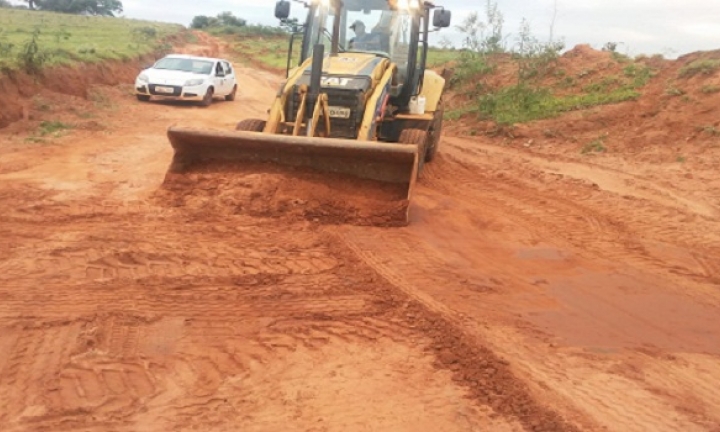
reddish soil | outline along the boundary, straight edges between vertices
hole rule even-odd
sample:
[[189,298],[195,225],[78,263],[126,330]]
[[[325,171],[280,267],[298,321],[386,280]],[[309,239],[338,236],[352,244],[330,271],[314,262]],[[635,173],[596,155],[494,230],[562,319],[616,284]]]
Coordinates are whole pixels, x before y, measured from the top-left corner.
[[[281,206],[298,198],[279,173],[166,179],[173,152],[164,133],[170,124],[232,130],[239,119],[263,116],[282,77],[240,67],[244,83],[235,102],[216,102],[212,107],[136,102],[128,84],[96,87],[101,98],[89,100],[42,90],[43,108],[0,131],[0,409],[1,431],[165,431],[169,430],[318,431],[717,431],[720,426],[720,197],[720,150],[713,139],[670,141],[681,132],[650,118],[660,144],[637,140],[641,119],[628,115],[663,100],[651,92],[638,102],[597,109],[615,139],[605,154],[582,155],[573,140],[535,134],[551,124],[579,142],[587,131],[573,130],[572,116],[526,127],[523,138],[445,136],[437,159],[426,166],[412,200],[410,226],[397,228],[317,223],[298,208]],[[59,120],[75,126],[58,137],[36,134],[41,120]],[[258,193],[273,192],[273,198],[255,200],[235,185]],[[223,49],[209,37],[192,49]],[[326,190],[302,187],[322,200]]]
[[281,168],[270,164],[233,163],[229,165],[216,162],[212,166],[196,167],[191,171],[179,173],[169,172],[156,196],[158,204],[168,206],[181,206],[187,211],[192,209],[203,214],[242,214],[259,217],[280,219],[284,223],[300,220],[305,220],[325,224],[346,224],[380,226],[407,226],[408,203],[406,186],[368,180],[352,179],[337,174],[322,174],[303,169],[286,167]]

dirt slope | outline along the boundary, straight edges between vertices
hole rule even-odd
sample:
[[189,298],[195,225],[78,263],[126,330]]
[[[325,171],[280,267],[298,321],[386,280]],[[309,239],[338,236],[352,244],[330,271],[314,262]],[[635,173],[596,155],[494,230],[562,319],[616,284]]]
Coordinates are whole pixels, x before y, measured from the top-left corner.
[[[207,109],[178,105],[136,103],[125,86],[101,88],[104,105],[42,93],[49,108],[32,121],[17,123],[0,132],[0,290],[0,431],[163,431],[167,430],[406,431],[717,431],[720,426],[720,327],[720,197],[717,181],[717,152],[688,176],[681,170],[668,181],[667,166],[624,157],[622,152],[591,158],[570,155],[558,146],[497,146],[485,139],[445,138],[438,160],[428,166],[418,186],[410,227],[389,229],[314,224],[304,221],[236,213],[220,207],[169,206],[156,198],[172,153],[163,132],[171,124],[231,129],[240,118],[263,116],[280,78],[253,70],[241,70],[246,84],[235,103],[219,102]],[[78,126],[66,135],[37,144],[24,140],[38,121],[59,119]],[[200,45],[221,50],[208,38]]]

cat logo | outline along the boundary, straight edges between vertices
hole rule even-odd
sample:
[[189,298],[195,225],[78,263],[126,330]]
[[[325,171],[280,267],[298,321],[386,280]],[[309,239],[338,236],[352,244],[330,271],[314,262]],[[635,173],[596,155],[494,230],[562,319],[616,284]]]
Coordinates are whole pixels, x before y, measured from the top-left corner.
[[333,87],[342,86],[346,86],[350,83],[352,79],[350,78],[328,77],[323,77],[321,80],[321,85],[324,86]]

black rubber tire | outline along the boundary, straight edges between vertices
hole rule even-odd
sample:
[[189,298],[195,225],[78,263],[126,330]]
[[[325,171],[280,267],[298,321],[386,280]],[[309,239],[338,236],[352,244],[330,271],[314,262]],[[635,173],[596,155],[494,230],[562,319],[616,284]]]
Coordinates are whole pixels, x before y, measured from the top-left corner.
[[136,94],[137,99],[142,102],[146,102],[150,101],[150,98],[152,98],[148,95],[142,95],[138,94],[137,96]]
[[266,122],[265,120],[255,119],[244,119],[237,124],[235,130],[239,131],[262,132],[265,128]]
[[225,96],[225,100],[228,101],[234,101],[236,97],[237,89],[237,85],[235,85],[232,91],[229,95]]
[[214,91],[213,87],[209,87],[201,103],[202,106],[206,107],[210,106],[213,102],[213,99]]
[[436,156],[440,143],[442,133],[444,114],[444,108],[441,102],[434,116],[434,118],[429,130],[428,145],[427,151],[425,157],[425,162],[431,162]]
[[429,137],[428,132],[422,129],[408,128],[401,131],[398,142],[402,144],[412,144],[417,146],[419,156],[418,161],[418,170],[417,174],[420,175],[423,169],[426,156],[427,146]]

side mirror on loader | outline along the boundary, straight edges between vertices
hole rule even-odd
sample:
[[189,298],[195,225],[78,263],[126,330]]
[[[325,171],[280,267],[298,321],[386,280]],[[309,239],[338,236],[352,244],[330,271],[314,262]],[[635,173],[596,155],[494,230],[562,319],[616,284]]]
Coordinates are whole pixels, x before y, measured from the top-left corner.
[[438,9],[434,11],[433,20],[433,26],[437,28],[446,28],[450,26],[451,22],[451,11],[444,9]]
[[275,12],[275,17],[278,19],[283,20],[288,18],[290,14],[290,5],[291,7],[290,1],[285,0],[281,0],[276,3]]

